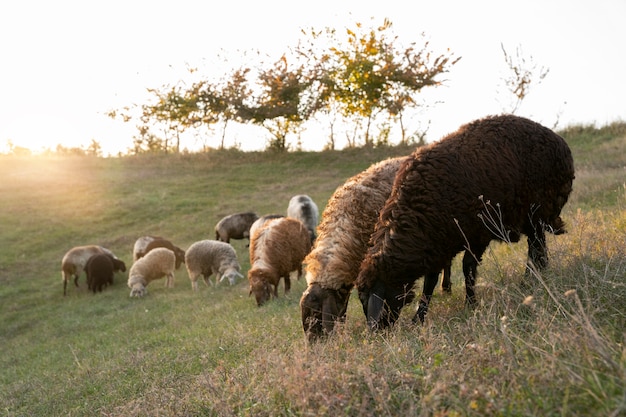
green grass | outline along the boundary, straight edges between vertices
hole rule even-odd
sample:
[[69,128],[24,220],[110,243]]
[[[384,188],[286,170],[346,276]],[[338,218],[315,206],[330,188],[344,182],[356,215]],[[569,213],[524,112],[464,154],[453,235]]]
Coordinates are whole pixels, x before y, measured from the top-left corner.
[[[302,332],[298,302],[306,283],[295,281],[290,294],[258,309],[244,279],[234,286],[205,287],[193,293],[184,267],[176,273],[175,289],[166,289],[162,280],[149,285],[145,299],[130,299],[125,274],[117,274],[115,285],[96,295],[87,292],[84,278],[63,297],[60,262],[67,249],[81,244],[100,244],[110,248],[130,266],[135,238],[149,233],[166,236],[183,248],[198,240],[214,237],[213,226],[223,215],[251,209],[261,214],[284,213],[291,195],[308,193],[322,209],[333,191],[349,177],[384,157],[410,153],[408,148],[365,149],[316,153],[247,153],[228,151],[196,155],[127,157],[116,159],[74,158],[0,158],[0,370],[0,415],[129,416],[181,415],[186,416],[432,415],[437,416],[624,415],[626,411],[626,355],[624,333],[626,326],[626,251],[625,129],[573,128],[564,133],[574,152],[577,174],[573,193],[563,213],[570,233],[548,239],[552,265],[543,274],[524,279],[525,244],[491,244],[480,269],[477,309],[466,311],[459,260],[453,266],[453,295],[436,292],[426,325],[415,326],[409,321],[415,306],[407,307],[393,330],[369,335],[357,296],[351,297],[347,320],[328,341],[308,346]],[[233,241],[245,274],[250,267],[245,241]]]

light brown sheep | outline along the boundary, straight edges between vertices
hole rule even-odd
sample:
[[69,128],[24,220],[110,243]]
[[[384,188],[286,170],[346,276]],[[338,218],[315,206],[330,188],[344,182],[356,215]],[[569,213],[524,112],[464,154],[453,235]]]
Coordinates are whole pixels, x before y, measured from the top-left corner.
[[131,290],[130,297],[143,297],[147,292],[146,287],[149,283],[166,276],[166,287],[171,288],[174,286],[174,274],[176,259],[174,252],[166,248],[155,248],[134,263],[129,271],[128,286]]
[[299,278],[302,274],[302,261],[311,249],[310,235],[305,225],[298,220],[290,218],[280,218],[269,222],[256,231],[251,238],[250,249],[250,256],[251,268],[248,273],[248,277],[250,285],[250,294],[254,294],[258,305],[261,306],[273,296],[278,297],[277,289],[280,279],[284,278],[286,295],[290,289],[290,273],[297,271]]
[[385,160],[352,177],[336,190],[330,199],[323,213],[315,245],[305,260],[307,287],[300,302],[304,332],[310,341],[333,330],[336,320],[344,319],[348,302],[359,268],[367,249],[367,245],[379,212],[390,194],[395,176],[400,165],[407,157]]

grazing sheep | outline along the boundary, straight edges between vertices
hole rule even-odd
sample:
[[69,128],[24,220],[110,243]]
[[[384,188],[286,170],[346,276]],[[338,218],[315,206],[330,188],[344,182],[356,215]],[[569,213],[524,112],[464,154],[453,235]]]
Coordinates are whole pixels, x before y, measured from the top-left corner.
[[194,291],[198,290],[197,279],[202,275],[207,286],[211,282],[209,278],[212,274],[216,274],[216,285],[226,279],[229,280],[230,285],[234,285],[236,278],[243,278],[234,248],[229,243],[211,240],[203,240],[193,243],[188,249],[185,256],[186,267]]
[[259,307],[273,296],[278,297],[277,289],[280,279],[284,277],[285,285],[285,295],[290,291],[290,272],[298,271],[298,280],[302,274],[302,261],[310,250],[311,245],[309,233],[304,225],[298,220],[290,218],[280,218],[269,222],[256,231],[251,238],[250,249],[250,258],[251,268],[248,273],[248,278],[250,285],[250,294],[254,294]]
[[84,268],[87,278],[88,288],[94,292],[95,295],[96,291],[101,292],[103,288],[109,285],[113,285],[114,273],[119,271],[126,272],[126,267],[124,262],[107,254],[95,254],[89,258]]
[[385,160],[350,178],[333,193],[324,210],[321,222],[317,230],[319,234],[313,248],[305,259],[307,287],[300,301],[303,329],[310,341],[332,331],[336,321],[344,318],[352,288],[362,261],[379,212],[390,195],[393,181],[400,165],[407,157]]
[[87,245],[85,246],[78,246],[71,249],[66,253],[62,259],[62,263],[61,267],[62,271],[63,287],[64,295],[67,295],[67,283],[74,275],[74,282],[76,287],[78,287],[78,279],[86,264],[90,257],[96,254],[108,254],[117,260],[117,257],[110,250],[98,245]]
[[146,248],[147,248],[148,244],[153,241],[159,239],[163,239],[162,237],[156,236],[142,236],[137,239],[134,245],[133,250],[133,263],[139,259],[144,256],[147,252]]
[[233,214],[223,218],[216,224],[215,229],[216,235],[215,239],[224,242],[229,243],[231,239],[249,239],[250,235],[249,231],[252,224],[258,219],[258,214],[251,212],[244,212],[242,213]]
[[176,259],[174,252],[166,248],[155,248],[134,263],[129,271],[128,286],[131,290],[130,297],[143,297],[147,292],[146,287],[150,282],[166,276],[166,287],[171,288],[174,286],[174,274]]
[[280,214],[270,214],[259,217],[252,225],[251,224],[249,236],[253,236],[255,231],[261,227],[267,222],[280,218],[283,218],[284,216]]
[[300,220],[307,228],[310,234],[311,244],[313,244],[316,238],[316,228],[318,223],[319,213],[317,206],[309,196],[305,195],[296,195],[290,199],[287,211],[287,217],[289,217]]
[[437,273],[458,251],[467,250],[462,264],[466,283],[466,302],[471,305],[475,303],[474,286],[478,264],[491,239],[518,242],[522,234],[527,235],[529,266],[540,269],[547,265],[545,230],[557,234],[564,233],[564,225],[559,215],[570,194],[574,177],[574,166],[570,149],[562,138],[550,130],[530,120],[510,115],[487,117],[465,125],[440,141],[413,153],[398,171],[391,194],[381,212],[370,241],[370,246],[362,263],[356,283],[370,329],[381,328],[395,323],[401,309],[414,295],[411,289],[416,279],[425,275],[424,289],[414,321],[424,320],[437,278]]
[[[306,278],[308,286],[300,301],[303,329],[310,342],[332,331],[336,321],[344,319],[351,291],[367,249],[367,245],[379,214],[391,192],[393,182],[399,167],[409,157],[398,157],[374,164],[364,171],[348,179],[331,197],[322,215],[322,219],[318,229],[319,234],[314,246],[304,262],[306,266]],[[444,268],[442,288],[447,292],[451,292],[450,272],[451,266],[449,262]]]
[[173,251],[176,257],[176,269],[179,269],[182,263],[185,262],[185,251],[178,247],[174,245],[171,241],[161,238],[156,238],[148,243],[145,249],[144,255],[149,252],[155,248],[162,247],[169,249]]

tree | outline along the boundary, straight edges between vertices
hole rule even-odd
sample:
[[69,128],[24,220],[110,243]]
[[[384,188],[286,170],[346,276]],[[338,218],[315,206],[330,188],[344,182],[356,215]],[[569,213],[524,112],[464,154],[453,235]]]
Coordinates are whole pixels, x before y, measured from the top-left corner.
[[[357,22],[355,30],[346,29],[347,38],[345,48],[336,37],[336,31],[328,29],[324,32],[311,32],[312,37],[318,37],[324,33],[330,37],[331,47],[315,59],[321,63],[321,70],[317,71],[320,77],[317,83],[311,83],[321,89],[317,96],[326,103],[336,102],[343,117],[354,120],[355,126],[354,136],[363,121],[365,125],[364,139],[365,145],[373,145],[370,136],[370,127],[377,115],[386,112],[388,117],[399,121],[401,126],[402,142],[406,141],[406,131],[402,122],[403,112],[409,107],[418,105],[414,97],[423,87],[439,85],[438,76],[448,71],[460,58],[454,58],[450,52],[436,56],[428,49],[428,41],[419,49],[414,41],[408,48],[398,48],[398,36],[389,36],[393,24],[386,18],[382,25],[375,29],[364,30],[361,24]],[[311,54],[311,50],[304,49],[301,54]],[[356,144],[355,136],[348,142]]]
[[531,55],[527,60],[524,56],[521,46],[517,46],[515,56],[509,55],[501,42],[501,48],[504,55],[504,58],[510,72],[509,76],[503,79],[508,90],[516,99],[510,111],[514,115],[523,101],[529,93],[531,85],[540,84],[549,73],[549,69],[542,67],[538,69]]
[[302,97],[309,85],[303,65],[296,65],[295,68],[291,68],[284,54],[273,66],[260,72],[258,78],[259,94],[251,100],[251,104],[247,106],[241,104],[239,113],[243,119],[262,126],[271,134],[269,149],[284,151],[288,149],[287,136],[292,133],[298,133],[302,124],[311,114],[312,110],[305,106]]

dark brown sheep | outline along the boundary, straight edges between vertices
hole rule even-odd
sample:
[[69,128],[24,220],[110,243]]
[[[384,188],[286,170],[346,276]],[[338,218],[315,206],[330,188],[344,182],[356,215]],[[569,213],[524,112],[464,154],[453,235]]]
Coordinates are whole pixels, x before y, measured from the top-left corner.
[[527,235],[529,266],[540,270],[548,264],[544,232],[564,233],[564,225],[559,215],[570,194],[574,177],[574,165],[570,149],[562,138],[550,130],[528,119],[510,115],[489,117],[467,124],[438,142],[417,151],[401,166],[395,179],[391,194],[380,215],[370,240],[370,246],[361,266],[356,283],[370,329],[382,328],[394,323],[402,307],[414,297],[412,288],[416,279],[425,275],[424,289],[414,320],[424,320],[437,279],[437,274],[459,251],[467,250],[463,262],[466,285],[466,303],[475,304],[474,286],[477,268],[483,254],[491,240],[518,242],[522,234]]
[[126,272],[126,266],[124,262],[107,254],[95,254],[89,258],[84,268],[87,278],[88,288],[96,294],[96,291],[101,292],[103,288],[109,285],[113,285],[113,281],[114,273],[119,271]]
[[185,251],[182,249],[176,246],[170,241],[166,239],[160,238],[156,238],[148,243],[142,256],[146,254],[155,248],[162,247],[169,249],[175,253],[176,259],[176,263],[175,265],[176,269],[180,269],[181,264],[185,262]]
[[221,219],[215,226],[215,239],[224,242],[229,243],[231,239],[249,239],[250,235],[249,231],[252,224],[258,219],[258,215],[253,212],[243,212],[229,215]]

